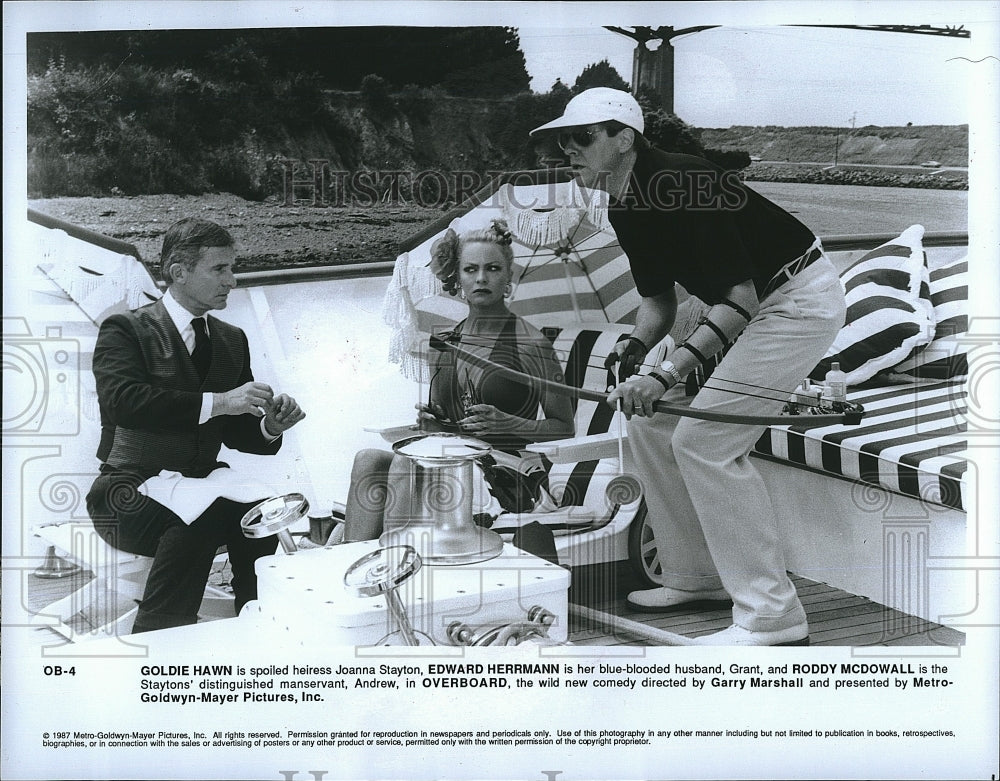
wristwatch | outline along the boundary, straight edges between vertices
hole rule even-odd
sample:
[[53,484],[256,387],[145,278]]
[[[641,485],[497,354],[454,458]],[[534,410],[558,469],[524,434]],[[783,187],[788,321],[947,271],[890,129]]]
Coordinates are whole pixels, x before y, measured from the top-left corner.
[[662,384],[666,392],[669,391],[674,383],[671,383],[669,378],[661,374],[655,370],[648,372],[648,376],[653,378]]
[[660,369],[671,377],[672,377],[676,384],[681,382],[683,378],[673,362],[669,360],[665,360],[660,365]]
[[659,368],[669,376],[665,376],[656,370],[651,371],[648,376],[652,377],[661,383],[667,392],[675,385],[679,384],[682,379],[680,374],[676,367],[671,361],[668,360],[661,363]]

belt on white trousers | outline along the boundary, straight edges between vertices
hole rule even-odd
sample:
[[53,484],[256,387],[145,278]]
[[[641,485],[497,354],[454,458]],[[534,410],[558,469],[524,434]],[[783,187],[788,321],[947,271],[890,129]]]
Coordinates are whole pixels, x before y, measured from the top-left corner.
[[818,241],[801,256],[793,260],[781,268],[768,282],[760,296],[760,301],[764,299],[807,267],[823,256],[822,248]]

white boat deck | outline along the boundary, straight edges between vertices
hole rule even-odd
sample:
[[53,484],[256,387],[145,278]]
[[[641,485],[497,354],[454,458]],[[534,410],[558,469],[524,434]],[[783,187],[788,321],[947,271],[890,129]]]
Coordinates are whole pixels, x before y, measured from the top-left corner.
[[[388,447],[379,435],[366,430],[403,424],[415,420],[414,404],[426,396],[427,387],[403,378],[387,359],[392,328],[381,320],[382,301],[391,277],[386,274],[243,286],[232,292],[228,309],[216,314],[247,331],[256,378],[296,397],[308,417],[290,432],[279,455],[265,459],[227,451],[222,457],[236,468],[244,468],[282,492],[297,491],[308,497],[313,515],[323,515],[347,497],[352,456],[363,447]],[[906,621],[908,630],[896,642],[928,642],[928,632],[935,632],[932,643],[961,644],[965,636],[951,629],[943,640],[940,626],[909,617],[874,602],[800,578],[796,586],[817,605],[809,611],[812,624],[820,620],[819,609],[846,628],[859,625],[851,616],[863,616],[861,623]],[[626,568],[612,565],[595,573],[574,572],[574,601],[621,616],[628,614],[622,598],[628,589]],[[66,470],[90,475],[96,467],[97,421],[90,417],[63,449]],[[69,581],[41,581],[23,569],[28,603],[37,608],[48,603],[48,597],[69,587]],[[830,644],[886,643],[881,632],[847,630],[829,635]],[[692,618],[680,615],[659,627],[693,634],[720,628],[713,625],[681,627]],[[609,637],[580,624],[573,628],[576,643],[608,643]],[[44,553],[45,546],[37,538],[23,540],[27,562]],[[699,615],[697,620],[720,621],[725,617]],[[956,225],[932,225],[939,231]],[[833,612],[843,605],[847,613]]]
[[[387,360],[391,328],[382,322],[381,307],[389,276],[378,276],[242,287],[235,290],[222,317],[248,331],[256,377],[298,398],[308,418],[291,431],[280,454],[265,459],[233,452],[223,455],[234,467],[244,467],[277,487],[306,494],[314,515],[325,514],[333,503],[346,499],[352,456],[361,447],[388,447],[379,435],[364,429],[395,425],[414,419],[413,405],[427,389],[402,377]],[[963,634],[826,585],[798,577],[794,579],[808,611],[816,645],[963,645]],[[623,598],[635,585],[624,562],[574,570],[571,601],[634,621],[693,637],[725,627],[729,611],[692,610],[663,617],[632,614]],[[61,580],[41,580],[25,572],[27,608],[36,610],[83,584],[90,576],[89,572]],[[601,627],[578,617],[570,625],[570,641],[580,645],[647,645],[648,640]],[[46,646],[58,637],[49,629],[37,629],[32,641]],[[81,615],[70,624],[85,634],[92,630]],[[96,432],[81,431],[80,438],[96,440]],[[225,583],[224,571],[215,578]],[[304,521],[295,529],[306,530]],[[87,448],[73,448],[82,454]]]
[[[266,460],[271,479],[287,476],[290,488],[306,495],[315,511],[326,511],[332,502],[343,502],[346,497],[353,454],[362,447],[387,447],[382,438],[363,429],[400,425],[415,420],[414,405],[427,389],[402,377],[387,359],[391,329],[381,321],[381,304],[390,277],[378,276],[239,288],[231,294],[229,307],[218,315],[246,330],[251,346],[255,377],[296,398],[308,417],[286,435],[287,440],[279,456]],[[234,467],[243,461],[252,470],[262,459],[233,453],[226,456]]]

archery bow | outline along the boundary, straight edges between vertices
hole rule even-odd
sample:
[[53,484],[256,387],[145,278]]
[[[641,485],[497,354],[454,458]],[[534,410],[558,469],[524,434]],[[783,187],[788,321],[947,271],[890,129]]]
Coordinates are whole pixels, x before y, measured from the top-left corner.
[[[736,415],[705,410],[665,402],[661,400],[652,405],[654,412],[718,422],[747,425],[794,425],[798,427],[815,427],[833,425],[858,425],[861,421],[864,411],[860,405],[853,405],[842,412],[802,415]],[[546,390],[584,400],[607,403],[607,394],[538,377],[497,364],[484,357],[475,354],[454,343],[433,335],[430,342],[433,349],[450,351],[456,356],[475,366],[497,372],[508,378],[522,383],[533,384]]]

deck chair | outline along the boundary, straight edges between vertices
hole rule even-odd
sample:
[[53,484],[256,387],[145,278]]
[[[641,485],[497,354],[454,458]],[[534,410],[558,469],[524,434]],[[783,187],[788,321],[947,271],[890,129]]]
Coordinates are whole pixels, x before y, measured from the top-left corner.
[[[66,225],[43,215],[43,220],[28,222],[31,249],[36,263],[31,292],[31,318],[18,323],[21,331],[41,343],[41,355],[52,365],[42,413],[50,432],[46,444],[59,444],[58,458],[25,465],[22,477],[21,515],[31,534],[95,577],[67,596],[36,611],[31,624],[51,628],[70,641],[128,633],[153,559],[112,548],[97,534],[87,514],[84,498],[97,473],[94,458],[101,426],[92,370],[92,357],[100,323],[110,314],[134,308],[161,297],[154,279],[131,246]],[[233,615],[232,596],[219,589],[207,590],[202,612],[207,616]],[[74,630],[67,622],[80,613],[87,630]],[[5,354],[12,339],[5,332]]]

